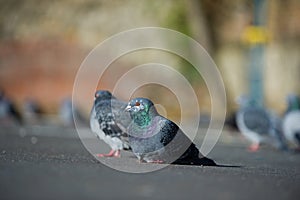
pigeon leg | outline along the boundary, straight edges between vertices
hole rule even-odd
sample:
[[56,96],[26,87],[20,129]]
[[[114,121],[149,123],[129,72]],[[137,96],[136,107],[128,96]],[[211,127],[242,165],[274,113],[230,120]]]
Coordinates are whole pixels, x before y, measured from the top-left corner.
[[121,155],[120,154],[120,150],[116,150],[114,154],[114,157],[120,157]]
[[107,154],[96,154],[97,157],[120,157],[120,150],[112,150]]
[[258,151],[260,146],[259,147],[259,143],[255,143],[251,145],[248,147],[248,149],[250,152],[254,152]]

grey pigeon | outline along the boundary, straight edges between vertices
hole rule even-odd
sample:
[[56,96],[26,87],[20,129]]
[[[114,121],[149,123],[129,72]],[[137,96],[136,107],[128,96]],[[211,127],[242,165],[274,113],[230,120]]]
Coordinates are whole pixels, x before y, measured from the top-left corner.
[[37,124],[39,123],[41,118],[42,118],[43,111],[41,107],[37,101],[31,98],[30,99],[26,99],[23,106],[24,120],[25,118],[26,123],[31,124]]
[[132,120],[128,128],[129,142],[133,152],[141,162],[154,163],[171,163],[176,164],[199,165],[215,166],[216,165],[214,161],[201,155],[199,151],[195,145],[183,132],[176,124],[160,115],[155,108],[151,100],[144,98],[135,98],[128,103],[126,110],[130,113]]
[[289,95],[287,99],[288,107],[285,115],[283,121],[283,129],[286,139],[299,149],[300,149],[300,103],[298,97],[295,95]]
[[128,142],[128,136],[126,132],[128,126],[131,120],[129,113],[125,112],[126,103],[115,98],[109,91],[104,90],[100,90],[95,93],[95,98],[93,107],[90,116],[90,125],[92,132],[96,133],[97,137],[105,142],[110,146],[112,150],[107,154],[97,154],[98,157],[120,157],[120,150],[126,150],[130,149]]
[[3,90],[0,90],[0,123],[3,124],[15,124],[22,125],[23,121],[21,114],[18,111],[16,107],[13,103],[5,94]]
[[84,117],[80,111],[80,110],[77,105],[73,105],[72,107],[72,100],[70,97],[66,97],[68,98],[63,99],[60,106],[59,111],[59,117],[61,122],[64,127],[74,127],[75,125],[74,116],[77,120],[75,121],[78,123],[85,124],[87,123],[87,119]]
[[74,122],[72,106],[72,102],[71,98],[66,98],[62,100],[59,110],[59,115],[62,125],[66,127],[70,127],[74,126]]
[[237,99],[237,103],[241,106],[240,107],[236,115],[236,120],[238,128],[243,135],[252,142],[249,148],[250,151],[257,151],[262,143],[269,144],[277,148],[282,149],[286,149],[286,145],[283,138],[283,134],[281,128],[281,121],[279,117],[278,117],[261,106],[256,105],[254,101],[252,101],[246,96],[241,96]]

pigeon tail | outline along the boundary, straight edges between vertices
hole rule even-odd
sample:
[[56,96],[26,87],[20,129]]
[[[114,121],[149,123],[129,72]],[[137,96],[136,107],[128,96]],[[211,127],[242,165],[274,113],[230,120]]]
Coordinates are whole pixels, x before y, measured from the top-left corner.
[[200,166],[216,166],[216,164],[213,160],[203,156],[202,158],[202,155],[193,143],[192,143],[188,149],[185,152],[182,156],[175,161],[174,160],[174,164],[195,165]]
[[172,164],[187,165],[204,166],[217,166],[217,165],[213,160],[206,157],[201,157],[203,158],[196,158],[189,160],[183,160],[179,159],[173,162]]

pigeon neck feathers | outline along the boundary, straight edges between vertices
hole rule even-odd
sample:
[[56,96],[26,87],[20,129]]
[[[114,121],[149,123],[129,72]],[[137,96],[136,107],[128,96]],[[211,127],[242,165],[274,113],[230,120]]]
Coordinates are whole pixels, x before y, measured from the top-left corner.
[[131,100],[126,108],[127,111],[131,113],[130,114],[134,124],[140,127],[145,127],[151,125],[152,121],[153,118],[158,115],[153,103],[151,100],[144,98],[140,97]]
[[136,112],[131,113],[132,118],[135,124],[137,124],[139,126],[143,127],[147,126],[151,124],[152,120],[156,115],[157,117],[157,112],[154,106],[151,106],[150,108]]

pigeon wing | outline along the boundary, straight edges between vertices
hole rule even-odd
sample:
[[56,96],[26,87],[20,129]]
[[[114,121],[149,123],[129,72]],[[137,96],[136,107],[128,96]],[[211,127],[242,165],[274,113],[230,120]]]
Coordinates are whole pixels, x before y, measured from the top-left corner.
[[250,107],[252,108],[245,109],[243,113],[242,113],[244,121],[244,123],[247,128],[248,129],[261,135],[265,135],[268,134],[271,124],[270,119],[268,115],[263,109],[258,108],[254,108]]
[[111,106],[111,101],[109,100],[106,100],[98,102],[95,105],[96,119],[97,119],[99,124],[99,128],[106,134],[104,135],[108,135],[112,137],[120,137],[122,133],[122,131],[115,121]]

